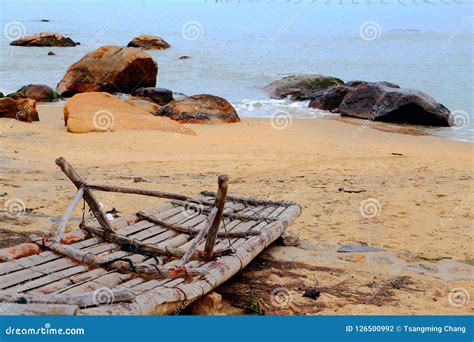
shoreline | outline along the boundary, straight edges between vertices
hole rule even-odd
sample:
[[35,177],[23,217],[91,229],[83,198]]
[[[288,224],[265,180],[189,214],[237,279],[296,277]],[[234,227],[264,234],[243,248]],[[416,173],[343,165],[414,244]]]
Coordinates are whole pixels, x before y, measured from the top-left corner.
[[[333,120],[361,127],[365,127],[370,126],[370,128],[386,132],[391,133],[415,136],[429,136],[442,139],[444,140],[455,141],[470,143],[474,143],[474,140],[468,140],[460,138],[458,136],[444,132],[441,134],[436,134],[435,131],[441,129],[438,127],[430,127],[398,124],[383,122],[377,122],[373,121],[367,122],[366,120],[348,117],[342,117],[336,113],[332,113],[332,115],[317,116],[311,117],[292,117],[291,120],[311,120],[316,119],[329,120]],[[65,104],[68,100],[48,103],[40,102],[36,103],[38,108],[45,107],[43,108],[52,107],[54,108],[59,107],[63,108]],[[270,120],[272,117],[268,115],[262,116],[249,116],[240,114],[240,117],[244,120]],[[454,127],[449,128],[441,128],[444,129],[457,129]]]

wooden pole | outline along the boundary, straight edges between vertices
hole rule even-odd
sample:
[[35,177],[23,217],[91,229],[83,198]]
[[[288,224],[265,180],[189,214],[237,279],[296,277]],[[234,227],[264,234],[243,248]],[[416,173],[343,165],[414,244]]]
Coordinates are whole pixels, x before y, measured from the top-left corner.
[[83,186],[78,189],[78,190],[76,194],[65,212],[61,220],[58,231],[55,238],[55,241],[59,242],[63,234],[67,224],[73,211],[79,202],[82,198],[84,193],[84,186]]
[[84,187],[84,192],[83,197],[93,212],[94,216],[97,220],[103,229],[107,232],[114,232],[107,218],[105,213],[101,207],[99,203],[93,194],[86,185],[83,179],[74,168],[71,164],[69,164],[63,157],[59,157],[61,158],[56,159],[56,163],[71,181],[75,185],[78,190],[82,187]]
[[[234,202],[243,203],[243,204],[257,206],[262,205],[266,206],[270,205],[277,206],[283,206],[287,207],[290,206],[295,205],[295,203],[290,201],[278,201],[264,200],[260,200],[252,198],[248,198],[235,196],[227,196],[227,200]],[[214,192],[206,191],[202,191],[200,194],[204,196],[216,197],[216,193]]]
[[99,296],[95,291],[86,292],[79,294],[62,294],[42,295],[26,293],[15,293],[11,291],[6,291],[4,290],[0,291],[0,302],[11,302],[9,303],[17,302],[21,300],[25,302],[25,304],[61,304],[76,305],[80,307],[87,307],[105,305],[121,302],[130,302],[136,297],[132,290],[125,288],[114,288],[112,289],[107,289],[107,299],[110,299],[105,303],[101,303],[99,298],[95,298]]
[[193,198],[188,196],[166,192],[154,190],[138,189],[126,187],[118,186],[103,185],[93,184],[87,184],[87,187],[94,190],[108,192],[115,192],[120,193],[142,195],[156,197],[164,198],[168,199],[184,201],[195,203],[203,205],[212,205],[213,201],[204,201]]
[[204,255],[207,256],[212,257],[214,247],[217,236],[222,218],[224,208],[227,194],[228,184],[228,180],[229,180],[227,175],[220,175],[218,178],[218,190],[217,195],[215,199],[214,206],[217,207],[217,212],[211,224],[206,240],[204,251]]
[[[214,247],[215,240],[222,216],[223,208],[224,208],[227,191],[228,183],[228,176],[224,175],[220,175],[218,178],[218,194],[215,199],[213,206],[206,221],[205,227],[201,229],[198,235],[193,239],[192,243],[178,264],[178,268],[182,268],[191,258],[194,254],[199,244],[204,240],[205,236],[208,236],[209,243],[211,243],[213,238],[212,248]],[[207,258],[212,256],[212,249],[210,253],[205,249],[203,253],[203,257]],[[214,229],[212,233],[214,237],[209,239],[211,228]],[[208,241],[206,241],[206,246],[208,245]]]
[[[166,255],[177,257],[182,257],[186,252],[176,247],[161,247],[151,244],[144,243],[134,239],[118,234],[114,233],[110,233],[107,237],[107,241],[114,242],[121,245],[128,245],[133,247],[137,251],[134,253],[142,253],[151,254],[155,256]],[[100,227],[88,226],[82,223],[81,228],[92,234],[96,236],[102,236],[104,232]],[[220,256],[232,254],[232,249],[222,249],[215,252],[215,256]],[[202,257],[202,252],[196,251],[195,255],[198,259]]]
[[188,275],[199,275],[197,271],[171,267],[166,267],[159,265],[138,263],[134,265],[126,261],[126,258],[119,260],[110,259],[106,257],[97,255],[66,245],[32,234],[30,237],[31,241],[52,251],[73,259],[81,263],[86,264],[92,267],[102,267],[117,270],[123,272],[131,272],[160,279],[165,278],[176,278]]

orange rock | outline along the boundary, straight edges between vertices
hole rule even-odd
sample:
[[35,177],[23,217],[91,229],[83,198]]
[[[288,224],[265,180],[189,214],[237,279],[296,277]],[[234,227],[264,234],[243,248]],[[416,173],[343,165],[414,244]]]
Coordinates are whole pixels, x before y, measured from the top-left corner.
[[10,45],[23,46],[49,47],[55,46],[62,47],[74,47],[80,43],[75,42],[70,38],[62,35],[58,33],[42,32],[40,33],[18,39],[11,42]]
[[129,42],[127,46],[130,47],[135,47],[140,48],[145,50],[158,49],[158,50],[170,48],[170,44],[168,44],[165,40],[158,36],[148,35],[140,35]]
[[157,117],[142,109],[130,105],[107,93],[99,92],[89,92],[87,93],[77,94],[70,99],[66,104],[64,108],[64,119],[68,132],[77,133],[98,132],[115,131],[121,129],[133,129],[137,130],[144,129],[174,132],[191,135],[195,135],[194,131],[183,125],[164,117]]
[[216,292],[212,292],[199,299],[190,306],[191,312],[194,315],[215,315],[219,314],[223,306],[222,301],[222,296]]
[[77,62],[70,66],[63,78],[57,85],[57,91],[63,96],[71,96],[77,93],[88,92],[130,93],[134,89],[138,87],[155,87],[157,78],[158,66],[151,56],[141,50],[136,48],[113,46],[103,46],[87,54]]

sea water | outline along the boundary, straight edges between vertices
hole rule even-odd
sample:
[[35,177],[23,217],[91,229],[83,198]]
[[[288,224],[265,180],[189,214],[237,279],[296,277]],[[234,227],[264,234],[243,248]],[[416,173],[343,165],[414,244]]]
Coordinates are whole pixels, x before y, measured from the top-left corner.
[[[263,85],[287,75],[314,73],[338,77],[345,80],[387,81],[425,92],[449,108],[456,116],[458,126],[453,128],[429,129],[430,133],[454,139],[473,141],[473,25],[474,19],[472,3],[465,1],[378,0],[248,1],[70,1],[48,0],[43,1],[1,0],[0,5],[0,24],[4,32],[0,36],[0,91],[7,92],[14,91],[24,84],[41,83],[54,87],[62,77],[68,67],[88,52],[102,45],[125,45],[133,38],[141,34],[159,35],[172,45],[169,50],[147,52],[159,63],[158,86],[186,94],[210,93],[229,99],[242,117],[270,117],[280,110],[294,117],[317,118],[334,114],[308,108],[308,103],[270,99],[262,90]],[[82,43],[74,48],[9,47],[10,40],[16,36],[48,31],[60,33]],[[189,59],[179,60],[180,55],[189,55]],[[47,56],[48,51],[52,51],[57,55]]]

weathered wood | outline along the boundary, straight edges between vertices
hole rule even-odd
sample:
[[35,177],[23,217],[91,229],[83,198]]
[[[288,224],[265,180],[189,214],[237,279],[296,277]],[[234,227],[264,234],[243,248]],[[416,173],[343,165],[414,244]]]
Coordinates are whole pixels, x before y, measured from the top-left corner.
[[[184,254],[184,252],[178,249],[171,247],[163,246],[165,247],[159,247],[161,246],[142,242],[136,239],[129,238],[125,236],[113,233],[107,235],[107,240],[121,245],[125,245],[132,246],[133,248],[132,252],[137,253],[145,253],[159,256],[160,255],[166,255],[178,257],[182,257]],[[90,233],[99,236],[103,236],[103,230],[98,227],[88,226],[82,223],[81,228],[84,229]],[[229,249],[224,249],[215,251],[215,257],[229,254],[232,251]],[[200,257],[203,255],[200,251],[196,251],[196,257]],[[109,258],[112,258],[112,255],[108,255]]]
[[[80,307],[86,307],[100,305],[104,304],[100,297],[101,294],[95,291],[92,291],[74,295],[68,294],[55,294],[48,296],[42,295],[13,293],[10,291],[0,291],[0,301],[5,302],[27,304],[63,304],[76,305]],[[133,300],[135,297],[134,293],[128,289],[124,288],[117,288],[115,289],[107,289],[107,304],[129,301]]]
[[66,279],[62,279],[43,286],[34,290],[33,293],[43,294],[60,293],[66,291],[72,287],[76,287],[84,283],[94,279],[102,275],[107,274],[108,271],[102,268],[97,268],[86,272],[78,274]]
[[[255,216],[238,213],[228,212],[229,213],[224,212],[223,217],[235,220],[246,221],[253,221],[257,220],[262,221],[274,221],[277,219],[270,217],[260,216]],[[202,206],[191,203],[176,200],[171,202],[174,204],[179,205],[195,210],[197,212],[205,213],[206,214],[210,213],[211,209],[206,207],[202,207]]]
[[[155,245],[143,243],[136,239],[130,238],[119,234],[111,233],[107,238],[107,240],[123,245],[127,245],[131,246],[138,252],[154,254],[168,255],[180,257],[183,255],[180,251],[177,251],[172,248],[160,248],[155,246]],[[81,228],[84,229],[90,233],[99,236],[103,236],[104,231],[100,228],[86,225],[82,223]]]
[[35,289],[60,280],[68,278],[69,280],[73,276],[87,271],[88,267],[85,265],[78,265],[44,276],[9,289],[8,291],[24,292],[31,291]]
[[209,230],[213,221],[216,216],[218,208],[214,207],[208,217],[206,221],[205,228],[201,229],[197,236],[192,240],[191,245],[182,258],[178,264],[178,268],[182,268],[191,258],[194,254],[199,244],[203,241]]
[[85,182],[72,165],[67,162],[64,158],[60,157],[61,158],[56,159],[56,163],[76,187],[78,190],[82,187],[84,187],[84,193],[83,197],[89,206],[92,211],[94,216],[102,227],[108,232],[112,232],[113,230],[104,212],[99,203],[89,188],[85,187]]
[[79,307],[75,305],[55,304],[33,304],[27,305],[21,304],[7,303],[3,303],[2,306],[2,310],[0,310],[0,316],[19,315],[31,316],[34,315],[52,315],[56,316],[75,315],[79,309]]
[[[145,220],[152,222],[156,224],[179,232],[192,235],[197,235],[201,229],[197,229],[191,226],[186,226],[165,222],[167,221],[157,219],[153,216],[144,214],[144,213],[140,211],[135,214]],[[256,231],[248,230],[250,231],[233,233],[231,232],[223,232],[221,231],[217,233],[217,237],[245,237],[262,234],[258,231]]]
[[[249,205],[262,205],[269,206],[267,205],[284,206],[291,206],[296,204],[296,203],[289,201],[278,201],[264,200],[260,200],[252,198],[248,198],[235,196],[228,195],[230,196],[227,196],[228,201],[233,201],[243,203]],[[203,191],[202,190],[201,195],[206,196],[216,197],[216,193],[214,192],[207,191]]]
[[226,199],[228,187],[228,175],[220,175],[218,178],[218,190],[215,201],[214,205],[217,209],[216,214],[212,222],[208,232],[204,249],[204,256],[208,257],[212,257],[215,243],[222,218],[223,212],[224,207]]
[[211,205],[213,201],[205,201],[193,198],[188,196],[166,192],[155,190],[139,189],[120,186],[103,185],[95,184],[87,184],[87,188],[91,189],[106,192],[112,192],[128,194],[132,194],[148,196],[164,198],[168,199],[186,201],[201,204],[207,205]]
[[69,259],[64,258],[56,260],[50,262],[29,268],[26,268],[13,273],[10,273],[1,277],[0,282],[0,289],[5,289],[7,288],[23,282],[33,280],[55,272],[63,270],[70,267],[75,266],[73,262]]
[[101,267],[145,275],[158,278],[173,278],[185,275],[194,275],[198,273],[189,270],[172,268],[167,268],[156,265],[145,265],[141,264],[133,265],[124,260],[118,260],[116,261],[107,257],[97,256],[94,254],[79,250],[66,245],[49,240],[47,240],[37,235],[33,234],[30,237],[32,241],[44,247],[73,259],[81,263],[87,264],[92,267]]
[[5,262],[30,256],[38,253],[41,251],[37,245],[29,243],[24,243],[19,245],[2,249],[0,251],[0,262]]
[[72,213],[75,208],[79,202],[82,198],[84,193],[84,188],[85,187],[81,186],[76,193],[73,199],[69,205],[61,219],[59,227],[57,233],[55,237],[55,241],[60,241],[61,237],[63,234]]

